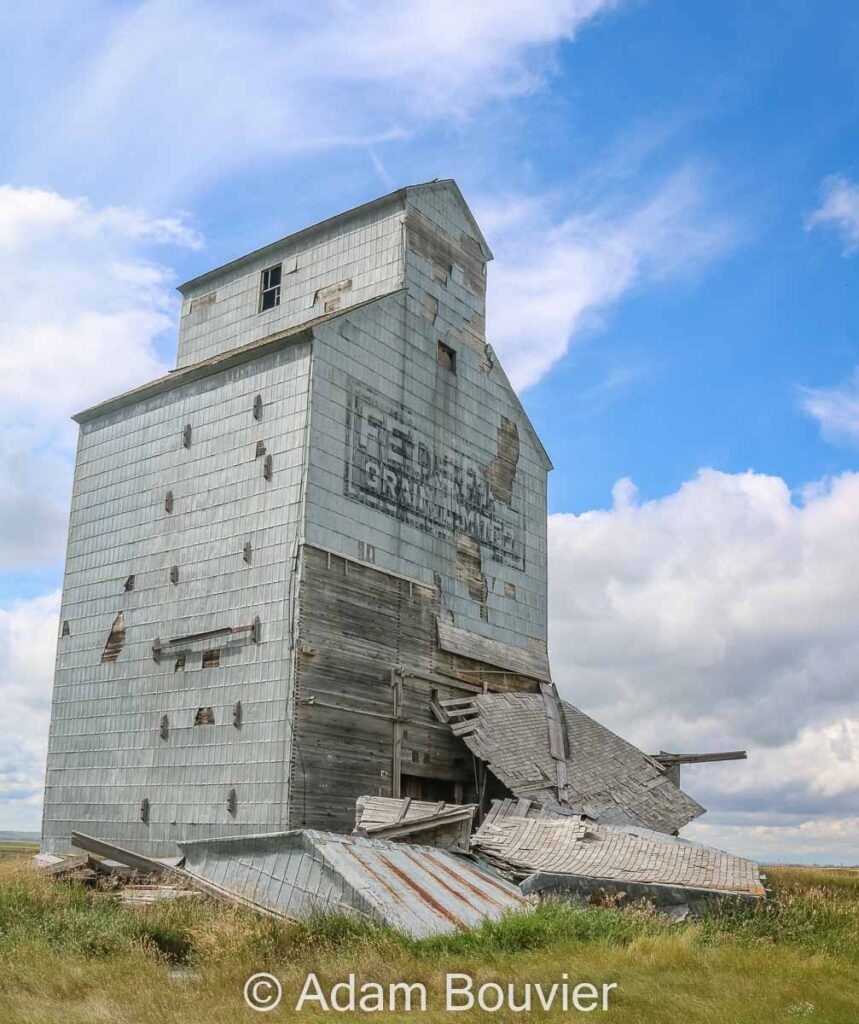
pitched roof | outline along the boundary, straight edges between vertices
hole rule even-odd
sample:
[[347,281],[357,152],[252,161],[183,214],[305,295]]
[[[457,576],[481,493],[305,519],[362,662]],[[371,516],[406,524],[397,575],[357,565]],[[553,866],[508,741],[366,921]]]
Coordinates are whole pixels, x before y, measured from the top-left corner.
[[271,253],[275,253],[286,246],[306,242],[314,236],[353,219],[397,202],[405,202],[410,193],[437,190],[450,190],[460,203],[486,260],[491,260],[493,255],[483,234],[454,179],[437,179],[433,181],[406,186],[325,219],[234,259],[225,264],[210,269],[178,286],[177,290],[183,294],[204,284],[210,279],[220,275],[227,270],[237,270],[247,263],[255,261]]
[[495,776],[516,796],[529,798],[550,807],[562,807],[584,813],[601,823],[636,825],[666,833],[674,832],[704,812],[704,808],[671,782],[655,760],[567,702],[560,702],[569,754],[559,757],[557,749],[550,749],[550,709],[544,694],[507,693],[479,695],[440,702],[442,710],[450,716],[450,727],[478,758],[486,762]]

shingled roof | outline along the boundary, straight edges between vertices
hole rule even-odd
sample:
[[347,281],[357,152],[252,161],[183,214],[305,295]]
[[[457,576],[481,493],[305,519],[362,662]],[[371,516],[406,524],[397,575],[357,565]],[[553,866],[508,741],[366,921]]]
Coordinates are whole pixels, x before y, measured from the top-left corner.
[[532,817],[512,800],[494,802],[490,813],[472,839],[472,848],[487,860],[520,879],[537,873],[575,876],[616,882],[679,887],[759,897],[765,895],[758,865],[750,860],[679,838],[640,830],[630,831],[596,823],[581,815],[562,816],[544,809]]
[[[439,703],[454,733],[460,736],[475,756],[486,762],[494,775],[516,796],[532,799],[546,806],[581,812],[602,823],[634,825],[664,833],[673,833],[706,810],[668,779],[659,763],[566,701],[551,702],[545,694],[507,693],[478,695]],[[559,730],[565,743],[560,754]]]

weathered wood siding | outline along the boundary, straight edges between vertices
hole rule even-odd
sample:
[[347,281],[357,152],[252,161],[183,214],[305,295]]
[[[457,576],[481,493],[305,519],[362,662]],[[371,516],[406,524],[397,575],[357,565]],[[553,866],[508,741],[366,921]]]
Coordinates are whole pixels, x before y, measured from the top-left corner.
[[[311,546],[303,546],[295,674],[289,826],[350,830],[354,821],[356,799],[362,795],[397,796],[397,763],[401,777],[461,782],[463,798],[473,783],[473,765],[466,747],[432,716],[429,704],[433,692],[442,700],[464,695],[463,682],[473,690],[535,689],[535,680],[498,672],[494,667],[457,658],[438,649],[436,617],[440,599],[436,589]],[[446,679],[451,671],[461,677]]]

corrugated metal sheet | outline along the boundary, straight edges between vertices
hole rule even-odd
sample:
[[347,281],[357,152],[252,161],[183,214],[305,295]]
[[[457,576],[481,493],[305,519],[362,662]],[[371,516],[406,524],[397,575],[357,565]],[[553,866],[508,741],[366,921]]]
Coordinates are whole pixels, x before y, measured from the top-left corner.
[[307,830],[290,832],[197,841],[179,844],[186,856],[185,869],[192,875],[236,893],[290,919],[303,919],[315,913],[334,912],[362,915],[417,937],[454,932],[478,926],[485,919],[497,920],[506,911],[526,909],[528,904],[517,887],[468,859],[438,849]]

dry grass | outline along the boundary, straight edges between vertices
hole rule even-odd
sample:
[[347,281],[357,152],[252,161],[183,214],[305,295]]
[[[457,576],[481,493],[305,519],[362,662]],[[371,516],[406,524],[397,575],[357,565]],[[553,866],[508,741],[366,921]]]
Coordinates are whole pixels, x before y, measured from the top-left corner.
[[[412,1015],[426,1021],[477,1020],[478,1013],[446,1014],[438,997],[447,971],[466,971],[479,982],[552,982],[565,970],[572,979],[619,984],[611,1009],[599,1018],[631,1024],[775,1024],[808,1021],[854,1024],[859,1003],[859,895],[856,870],[772,869],[773,898],[761,910],[723,913],[698,922],[671,926],[655,914],[604,909],[578,911],[560,904],[545,904],[534,915],[516,915],[476,932],[417,942],[390,931],[337,917],[291,926],[202,900],[177,901],[139,909],[121,909],[110,895],[37,876],[25,860],[0,861],[0,1021],[4,1024],[168,1024],[202,1024],[295,1019],[288,997],[277,1011],[258,1017],[244,1006],[241,993],[244,980],[253,972],[267,970],[279,976],[292,1003],[309,970],[332,983],[351,973],[377,981],[423,981],[430,993],[429,1011]],[[577,1017],[560,1011],[527,1015],[501,1011],[490,1016],[496,1021]],[[344,1021],[358,1015],[304,1011],[299,1017]],[[375,1019],[404,1021],[406,1014],[376,1013]]]

